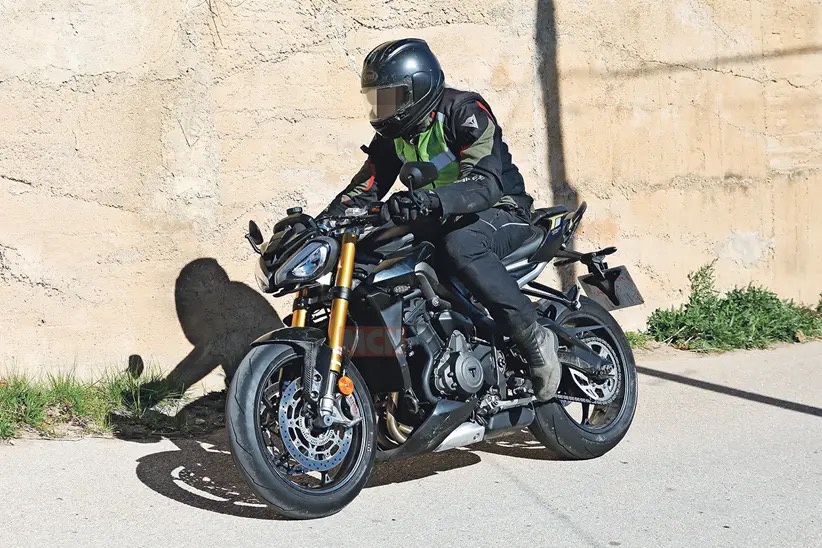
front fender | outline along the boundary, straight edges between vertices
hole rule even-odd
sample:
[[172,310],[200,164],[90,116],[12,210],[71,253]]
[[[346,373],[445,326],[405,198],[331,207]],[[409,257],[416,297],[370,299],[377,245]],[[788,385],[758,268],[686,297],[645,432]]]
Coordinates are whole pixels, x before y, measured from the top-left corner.
[[[250,344],[252,348],[260,346],[279,344],[291,346],[303,359],[302,385],[304,401],[317,402],[320,394],[324,391],[329,378],[329,372],[332,349],[326,344],[327,334],[319,329],[312,327],[284,327],[265,334]],[[316,382],[314,374],[315,370],[320,376],[320,382]]]
[[327,337],[326,333],[319,329],[312,327],[284,327],[275,330],[263,335],[250,344],[254,347],[269,344],[275,344],[279,343],[302,348],[308,345],[314,345],[324,343]]

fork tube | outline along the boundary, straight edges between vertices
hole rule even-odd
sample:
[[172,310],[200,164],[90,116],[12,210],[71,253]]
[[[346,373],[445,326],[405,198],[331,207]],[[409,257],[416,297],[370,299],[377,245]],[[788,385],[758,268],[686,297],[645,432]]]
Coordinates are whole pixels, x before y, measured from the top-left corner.
[[342,237],[340,258],[337,267],[333,292],[334,297],[330,314],[328,332],[328,344],[332,351],[328,377],[326,381],[324,393],[320,401],[320,414],[326,426],[330,426],[333,408],[335,401],[335,391],[338,377],[342,367],[343,342],[349,303],[348,299],[352,282],[357,235],[347,231]]
[[305,298],[307,294],[307,290],[303,289],[298,292],[293,305],[292,314],[291,327],[305,327],[307,312],[305,305]]
[[343,235],[340,255],[335,280],[334,297],[331,308],[328,331],[329,345],[332,350],[331,371],[338,374],[341,369],[342,348],[348,309],[348,298],[351,287],[354,263],[355,249],[357,238],[356,234],[347,232]]

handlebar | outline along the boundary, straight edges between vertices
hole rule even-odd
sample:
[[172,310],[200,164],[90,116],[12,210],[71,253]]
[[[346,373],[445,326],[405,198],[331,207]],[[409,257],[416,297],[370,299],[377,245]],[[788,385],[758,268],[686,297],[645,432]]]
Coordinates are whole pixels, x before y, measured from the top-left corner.
[[382,216],[380,212],[383,203],[375,202],[370,205],[367,210],[363,208],[352,208],[348,210],[346,215],[336,216],[325,216],[317,219],[318,226],[329,231],[342,228],[353,228],[357,227],[364,228],[381,226],[387,222]]
[[360,226],[360,227],[371,226],[379,226],[385,223],[385,221],[380,214],[372,214],[354,217],[348,216],[332,216],[326,217],[322,220],[332,221],[335,225],[331,228],[349,227]]

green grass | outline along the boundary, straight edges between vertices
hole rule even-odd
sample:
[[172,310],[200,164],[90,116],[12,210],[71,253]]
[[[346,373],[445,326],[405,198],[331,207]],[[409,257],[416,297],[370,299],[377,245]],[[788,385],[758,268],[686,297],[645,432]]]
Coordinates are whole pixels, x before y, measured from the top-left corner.
[[688,276],[692,288],[688,302],[677,309],[657,310],[652,313],[648,321],[648,334],[656,340],[684,349],[703,352],[758,348],[764,348],[776,342],[800,341],[822,336],[822,298],[815,310],[789,300],[780,298],[770,290],[752,285],[742,288],[736,288],[722,295],[715,289],[714,262],[702,267]]
[[126,373],[107,374],[95,382],[82,381],[69,373],[50,374],[44,379],[31,379],[19,374],[0,375],[0,439],[13,438],[22,428],[47,436],[56,435],[59,427],[70,427],[75,432],[87,434],[105,433],[111,431],[112,417],[117,416],[139,421],[146,418],[151,407],[159,402],[179,401],[182,397],[181,391],[165,381],[159,372],[149,372],[136,379]]
[[650,344],[654,339],[647,332],[641,331],[628,331],[624,333],[632,349],[638,349],[643,350],[648,348]]

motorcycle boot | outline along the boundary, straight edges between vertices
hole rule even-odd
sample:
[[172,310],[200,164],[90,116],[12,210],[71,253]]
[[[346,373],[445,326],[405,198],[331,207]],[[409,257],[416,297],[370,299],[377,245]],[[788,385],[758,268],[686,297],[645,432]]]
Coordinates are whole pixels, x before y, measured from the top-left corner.
[[562,371],[557,352],[558,348],[557,336],[552,332],[538,323],[534,322],[528,326],[513,333],[512,339],[517,345],[528,364],[535,395],[537,400],[543,402],[552,399],[556,394],[561,378]]

